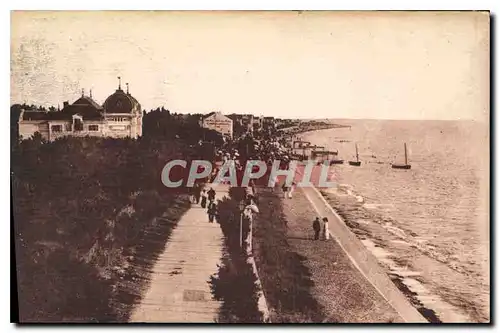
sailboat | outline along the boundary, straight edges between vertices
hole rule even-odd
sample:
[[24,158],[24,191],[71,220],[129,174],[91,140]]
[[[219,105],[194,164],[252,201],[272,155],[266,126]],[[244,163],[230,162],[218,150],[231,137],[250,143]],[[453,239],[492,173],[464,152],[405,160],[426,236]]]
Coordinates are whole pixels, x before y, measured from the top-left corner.
[[361,165],[361,161],[359,161],[358,146],[357,144],[355,145],[356,149],[356,161],[348,161],[349,165],[354,166],[359,166]]
[[[337,164],[343,164],[344,162],[345,161],[341,159],[337,159],[336,157],[333,157],[335,158],[330,161],[330,165]],[[333,155],[335,156],[338,156],[338,152],[337,150],[337,154]]]
[[392,164],[392,168],[397,169],[411,169],[411,165],[408,164],[407,151],[407,147],[406,143],[404,143],[405,159],[405,164]]

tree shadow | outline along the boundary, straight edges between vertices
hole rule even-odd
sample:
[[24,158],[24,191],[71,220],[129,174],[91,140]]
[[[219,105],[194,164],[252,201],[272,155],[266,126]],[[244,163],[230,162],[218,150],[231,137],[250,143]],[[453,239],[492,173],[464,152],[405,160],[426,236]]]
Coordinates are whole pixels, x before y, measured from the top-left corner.
[[[262,313],[258,310],[258,292],[257,279],[254,274],[252,265],[247,262],[248,257],[245,250],[246,246],[245,242],[240,248],[240,217],[239,202],[244,196],[244,189],[238,188],[230,188],[230,198],[224,198],[219,203],[219,214],[218,221],[221,227],[224,237],[224,254],[217,273],[211,276],[210,281],[212,293],[215,299],[222,301],[218,322],[225,323],[262,323],[263,319]],[[249,231],[249,224],[247,220],[243,219],[243,239],[245,239]]]

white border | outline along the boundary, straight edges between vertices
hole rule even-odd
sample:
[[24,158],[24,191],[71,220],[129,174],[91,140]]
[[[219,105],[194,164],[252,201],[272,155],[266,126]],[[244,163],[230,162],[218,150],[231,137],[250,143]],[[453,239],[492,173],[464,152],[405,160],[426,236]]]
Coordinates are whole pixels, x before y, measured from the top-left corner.
[[285,2],[268,0],[238,1],[214,1],[192,0],[161,2],[146,0],[138,2],[110,1],[105,2],[92,0],[80,2],[72,2],[53,0],[49,0],[41,2],[28,0],[17,1],[14,6],[8,9],[25,10],[108,10],[114,9],[133,10],[485,10],[494,8],[495,0],[482,0],[470,1],[458,0],[450,1],[424,0],[416,1],[412,0],[400,1],[372,1],[352,0],[347,2],[331,4],[321,0],[289,0]]
[[[138,1],[107,1],[89,0],[78,2],[55,0],[38,1],[34,0],[19,0],[14,2],[6,1],[2,2],[1,20],[3,27],[0,31],[3,46],[1,54],[5,73],[2,80],[3,104],[5,108],[3,115],[9,115],[8,108],[10,104],[10,64],[7,68],[10,57],[10,10],[109,10],[113,9],[136,10],[264,10],[365,10],[490,10],[493,14],[498,13],[500,1],[496,0],[443,1],[433,0],[405,1],[397,0],[387,1],[354,0],[342,2],[331,3],[323,0],[309,0],[305,1],[289,0],[285,1],[271,0],[236,1],[232,0],[220,1],[188,0],[174,2],[144,0]],[[1,245],[2,262],[4,269],[0,277],[0,285],[4,287],[1,309],[3,327],[2,331],[16,329],[14,325],[10,324],[6,325],[10,320],[10,251],[10,222],[10,192],[6,192],[10,187],[10,178],[6,178],[10,172],[9,119],[5,117],[0,145],[3,152],[1,156],[8,156],[9,163],[5,162],[1,164],[2,194],[2,212],[5,218],[2,224],[0,233],[5,237]],[[133,326],[133,331],[163,331],[176,329],[172,327],[141,327]],[[327,327],[338,331],[367,330],[364,326],[340,327],[331,327]],[[469,330],[474,327],[448,327],[439,329],[442,332],[454,330]],[[84,328],[96,332],[105,331],[105,327],[88,326]],[[288,330],[321,328],[318,325],[309,327],[285,327]],[[60,331],[70,331],[72,326],[57,329]],[[495,306],[496,312],[493,316],[498,320],[498,306]],[[422,330],[422,327],[411,327],[410,330]],[[115,330],[124,330],[124,327],[114,327]],[[492,94],[498,95],[498,86]],[[379,328],[386,331],[387,325]],[[500,206],[497,201],[491,205]],[[494,35],[495,42],[497,46],[497,36]],[[430,326],[425,330],[436,329]],[[51,326],[43,330],[52,330]],[[262,330],[263,326],[254,328]],[[496,284],[498,279],[491,282]],[[493,61],[498,60],[497,55]]]

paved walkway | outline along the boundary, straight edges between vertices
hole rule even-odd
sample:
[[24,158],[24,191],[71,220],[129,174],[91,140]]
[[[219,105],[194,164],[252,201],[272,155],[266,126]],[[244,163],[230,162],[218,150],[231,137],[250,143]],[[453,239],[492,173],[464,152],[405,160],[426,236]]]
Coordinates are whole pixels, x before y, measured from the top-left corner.
[[[208,323],[213,322],[217,319],[220,306],[220,302],[212,299],[210,288],[210,276],[217,272],[222,255],[223,241],[223,234],[218,223],[208,223],[207,211],[194,203],[192,208],[182,217],[167,243],[165,250],[159,257],[153,269],[150,287],[140,303],[131,314],[130,322],[169,323]],[[227,185],[213,186],[219,200],[226,195],[229,189]]]

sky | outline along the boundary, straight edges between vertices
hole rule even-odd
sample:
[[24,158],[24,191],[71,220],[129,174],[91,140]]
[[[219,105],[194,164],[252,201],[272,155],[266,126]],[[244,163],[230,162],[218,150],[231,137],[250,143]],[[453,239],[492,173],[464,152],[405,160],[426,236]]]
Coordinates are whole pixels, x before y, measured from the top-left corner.
[[118,86],[118,76],[122,77],[122,88],[128,81],[131,94],[148,110],[163,106],[173,112],[186,113],[247,113],[287,118],[445,119],[467,119],[484,120],[489,118],[489,17],[487,13],[471,12],[149,12],[97,12],[12,12],[11,17],[11,102],[57,106],[67,100],[72,102],[91,89],[94,99],[101,104]]

